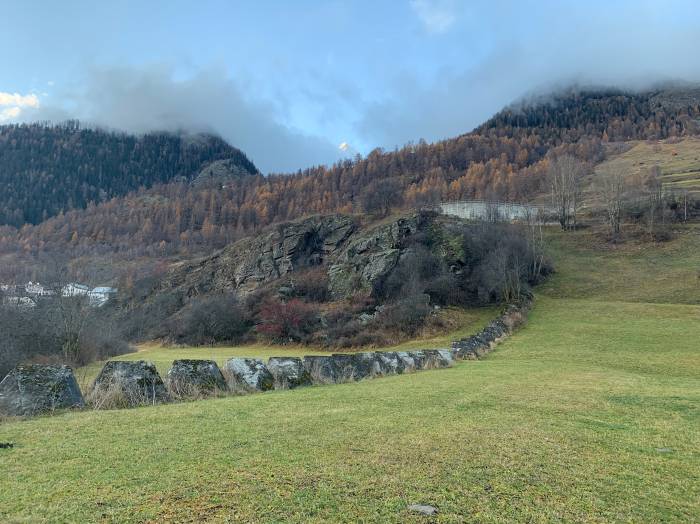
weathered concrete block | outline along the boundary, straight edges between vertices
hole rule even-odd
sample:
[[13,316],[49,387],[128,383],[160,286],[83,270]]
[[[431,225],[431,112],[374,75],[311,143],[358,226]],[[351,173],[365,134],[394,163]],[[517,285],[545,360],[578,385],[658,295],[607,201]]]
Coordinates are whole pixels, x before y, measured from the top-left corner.
[[298,387],[306,386],[311,384],[311,378],[303,363],[302,359],[293,357],[272,357],[268,360],[267,367],[273,377],[275,389],[292,389]]
[[355,367],[356,380],[360,380],[366,378],[371,378],[376,376],[383,375],[382,370],[381,363],[378,359],[378,354],[375,352],[362,352],[353,354],[353,359]]
[[400,374],[404,372],[405,367],[403,359],[399,358],[398,352],[377,352],[376,356],[382,375]]
[[121,408],[160,403],[169,401],[170,397],[163,381],[153,363],[142,361],[111,361],[107,362],[96,379],[88,396],[89,402],[97,409]]
[[82,408],[84,404],[83,398],[76,380],[71,369],[66,366],[27,365],[15,367],[0,383],[0,414],[14,416],[30,416],[59,409],[70,408]]
[[416,364],[414,359],[409,352],[397,352],[396,354],[402,368],[402,373],[408,373],[416,371]]
[[450,350],[443,349],[437,350],[424,350],[423,352],[426,358],[426,362],[424,366],[425,369],[436,369],[449,367],[454,364],[454,360]]
[[422,350],[414,351],[408,353],[413,358],[414,362],[414,370],[421,370],[425,369],[425,366],[427,362],[426,356]]
[[172,366],[168,373],[168,385],[171,392],[177,396],[186,397],[196,397],[202,395],[212,394],[217,392],[224,391],[228,389],[226,382],[220,369],[216,362],[211,360],[202,360],[183,359],[174,361]]
[[313,384],[330,384],[336,382],[336,366],[331,356],[305,356],[303,362],[305,369],[309,375]]
[[274,380],[272,375],[262,360],[246,358],[233,358],[226,362],[224,368],[224,373],[230,390],[239,393],[247,393],[271,390],[274,385]]
[[358,368],[358,363],[355,355],[351,354],[333,354],[330,358],[332,363],[334,380],[335,383],[342,383],[360,380],[366,376],[362,374],[362,369]]

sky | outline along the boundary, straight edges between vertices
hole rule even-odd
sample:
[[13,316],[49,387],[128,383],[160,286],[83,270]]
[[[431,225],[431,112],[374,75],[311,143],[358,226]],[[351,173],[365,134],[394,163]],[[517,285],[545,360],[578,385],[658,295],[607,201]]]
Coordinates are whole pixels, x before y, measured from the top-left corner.
[[500,109],[524,97],[573,85],[605,85],[639,90],[664,81],[700,81],[700,4],[695,0],[488,0],[254,0],[163,0],[65,1],[0,0],[0,123],[77,118],[90,124],[139,133],[155,130],[215,132],[246,153],[263,172],[289,172],[359,154],[364,155],[376,147],[391,149],[419,139],[434,141],[468,132]]

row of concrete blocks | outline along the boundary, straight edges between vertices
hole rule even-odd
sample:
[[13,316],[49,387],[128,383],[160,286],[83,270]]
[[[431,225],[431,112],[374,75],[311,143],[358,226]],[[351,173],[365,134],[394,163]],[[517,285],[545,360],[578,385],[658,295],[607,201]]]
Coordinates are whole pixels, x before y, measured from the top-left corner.
[[451,366],[455,360],[451,350],[422,350],[409,352],[370,352],[324,356],[288,357],[271,357],[267,365],[260,359],[234,358],[227,361],[222,369],[212,360],[175,360],[164,382],[153,363],[142,361],[107,361],[84,400],[71,368],[35,365],[21,366],[10,372],[0,384],[0,415],[32,415],[67,408],[83,408],[86,403],[97,409],[138,406],[227,393],[242,394],[279,389],[289,389],[316,384],[335,384],[426,369],[437,369]]
[[527,300],[518,305],[509,305],[499,317],[489,323],[486,327],[476,334],[466,338],[453,342],[451,350],[455,358],[475,360],[480,358],[487,354],[496,344],[525,322],[529,310],[531,306],[531,301]]
[[[222,372],[213,360],[175,360],[164,383],[153,364],[145,361],[111,361],[106,363],[86,397],[87,403],[96,408],[123,407],[151,404],[228,392],[239,394],[279,389],[288,389],[315,384],[330,384],[348,382],[381,376],[448,367],[457,359],[477,359],[489,352],[492,347],[524,322],[531,303],[527,301],[516,306],[508,306],[500,316],[475,335],[452,343],[452,350],[421,350],[409,352],[368,352],[325,356],[287,357],[271,357],[267,364],[258,359],[234,358],[227,361]],[[16,367],[0,383],[0,415],[32,415],[67,408],[83,408],[86,403],[71,369],[67,367],[29,365]]]

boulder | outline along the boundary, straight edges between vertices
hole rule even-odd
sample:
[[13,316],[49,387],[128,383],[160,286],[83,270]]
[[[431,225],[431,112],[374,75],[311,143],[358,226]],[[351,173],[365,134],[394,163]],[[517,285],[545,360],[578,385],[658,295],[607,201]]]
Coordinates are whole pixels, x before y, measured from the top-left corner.
[[274,385],[274,380],[272,375],[262,360],[246,358],[232,358],[225,363],[224,370],[229,388],[232,391],[240,393],[246,393],[271,390]]
[[211,360],[197,360],[183,359],[174,361],[172,366],[168,373],[168,384],[172,393],[178,396],[198,396],[204,394],[211,394],[220,391],[226,391],[228,388],[225,380],[216,362]]
[[268,360],[267,367],[273,377],[275,389],[292,389],[297,387],[306,386],[311,384],[311,378],[304,366],[302,359],[293,357],[272,357]]
[[107,362],[96,379],[90,392],[88,400],[96,409],[101,409],[128,407],[166,402],[170,400],[168,392],[154,364],[142,360],[140,361],[111,361]]
[[27,365],[15,367],[0,383],[0,414],[14,416],[31,416],[36,414],[50,412],[57,409],[72,408],[82,408],[84,404],[83,397],[72,371],[68,366]]

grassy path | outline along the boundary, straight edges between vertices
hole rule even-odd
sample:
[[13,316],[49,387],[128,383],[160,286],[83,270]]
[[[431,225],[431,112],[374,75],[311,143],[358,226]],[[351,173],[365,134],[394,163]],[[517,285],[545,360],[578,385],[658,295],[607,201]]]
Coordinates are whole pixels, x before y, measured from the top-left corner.
[[[305,522],[425,522],[405,511],[408,503],[428,503],[439,507],[439,522],[700,522],[700,307],[682,281],[677,283],[685,304],[656,303],[627,296],[615,301],[614,287],[600,289],[593,270],[584,270],[592,278],[568,277],[564,259],[563,269],[539,295],[529,324],[483,361],[458,363],[454,368],[356,383],[122,411],[73,413],[0,425],[0,440],[17,442],[13,450],[0,450],[0,522],[180,521]],[[610,254],[598,259],[598,278],[607,278],[603,270],[623,263]],[[657,289],[648,284],[641,298],[668,297],[668,281]],[[576,299],[561,297],[566,288],[578,290]],[[564,257],[564,241],[560,239],[555,257]],[[651,262],[633,266],[632,272],[655,266]],[[674,258],[667,267],[692,265]],[[652,249],[647,256],[664,260]]]

